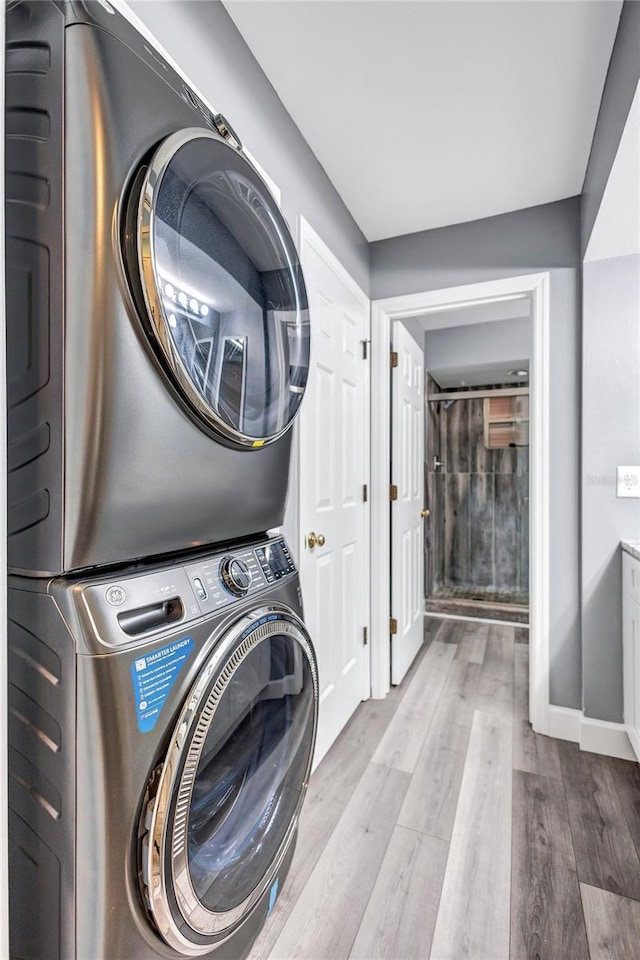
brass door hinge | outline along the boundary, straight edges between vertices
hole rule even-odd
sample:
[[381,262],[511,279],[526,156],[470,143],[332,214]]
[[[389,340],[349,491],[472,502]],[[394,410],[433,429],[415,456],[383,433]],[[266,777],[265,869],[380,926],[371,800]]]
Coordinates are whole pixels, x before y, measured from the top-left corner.
[[398,624],[396,618],[390,618],[389,623],[389,631],[390,635],[396,635],[398,631]]
[[390,484],[389,489],[389,497],[390,501],[396,501],[398,498],[398,489],[396,484]]
[[368,629],[366,625],[364,628],[363,626],[363,645],[366,646],[368,645]]
[[364,483],[363,488],[363,502],[367,503],[368,499],[368,485]]
[[391,368],[396,368],[398,365],[398,355],[397,351],[392,351],[391,353],[390,360],[390,364]]
[[365,339],[364,339],[360,342],[362,343],[363,357],[364,360],[368,359],[368,346],[370,342],[369,340]]

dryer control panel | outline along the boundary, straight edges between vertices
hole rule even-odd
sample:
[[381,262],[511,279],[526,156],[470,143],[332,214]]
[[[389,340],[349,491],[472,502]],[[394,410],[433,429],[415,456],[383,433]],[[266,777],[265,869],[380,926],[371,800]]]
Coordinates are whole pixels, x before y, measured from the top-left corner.
[[211,614],[268,589],[273,584],[297,571],[284,539],[275,538],[258,544],[224,551],[183,564],[179,562],[146,572],[137,571],[97,583],[77,586],[81,612],[87,615],[92,627],[104,644],[116,646],[149,636],[180,623],[187,623]]

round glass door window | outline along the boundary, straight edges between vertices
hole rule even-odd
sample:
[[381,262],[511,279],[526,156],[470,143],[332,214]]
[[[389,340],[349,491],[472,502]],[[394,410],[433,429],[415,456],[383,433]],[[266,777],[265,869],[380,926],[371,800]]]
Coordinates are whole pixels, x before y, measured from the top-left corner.
[[275,878],[293,834],[309,777],[317,718],[317,674],[312,647],[301,622],[291,612],[263,612],[249,616],[210,656],[178,722],[152,807],[151,825],[143,849],[143,876],[147,876],[146,897],[159,931],[175,949],[192,951],[196,942],[208,949],[240,924]]
[[309,364],[309,317],[306,291],[296,250],[282,214],[261,178],[243,155],[215,133],[196,128],[171,135],[158,149],[147,170],[137,208],[138,260],[151,337],[178,391],[201,423],[240,445],[259,447],[278,438],[292,423],[304,394]]

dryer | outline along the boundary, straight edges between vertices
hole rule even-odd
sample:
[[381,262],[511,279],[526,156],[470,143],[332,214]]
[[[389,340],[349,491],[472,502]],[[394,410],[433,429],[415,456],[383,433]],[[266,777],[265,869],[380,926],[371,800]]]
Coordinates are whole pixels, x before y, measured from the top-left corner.
[[282,523],[287,488],[292,424],[304,393],[309,359],[308,301],[295,245],[279,207],[246,155],[229,122],[211,110],[134,28],[106,2],[23,2],[8,4],[6,78],[6,172],[9,401],[9,559],[12,570],[40,577],[173,552],[255,534]]
[[317,670],[313,647],[303,623],[297,573],[283,539],[264,539],[159,566],[141,565],[88,578],[54,578],[47,582],[13,576],[10,583],[9,687],[10,899],[11,958],[89,960],[244,956],[276,900],[293,854],[298,818],[310,773],[318,710]]

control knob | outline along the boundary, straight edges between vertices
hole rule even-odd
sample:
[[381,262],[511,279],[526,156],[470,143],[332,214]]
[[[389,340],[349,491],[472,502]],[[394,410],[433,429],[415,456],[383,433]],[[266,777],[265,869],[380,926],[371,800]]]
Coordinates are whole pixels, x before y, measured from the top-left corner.
[[237,557],[226,557],[221,561],[220,568],[220,576],[225,587],[233,596],[241,597],[246,595],[250,587],[252,576],[248,566],[245,561]]

